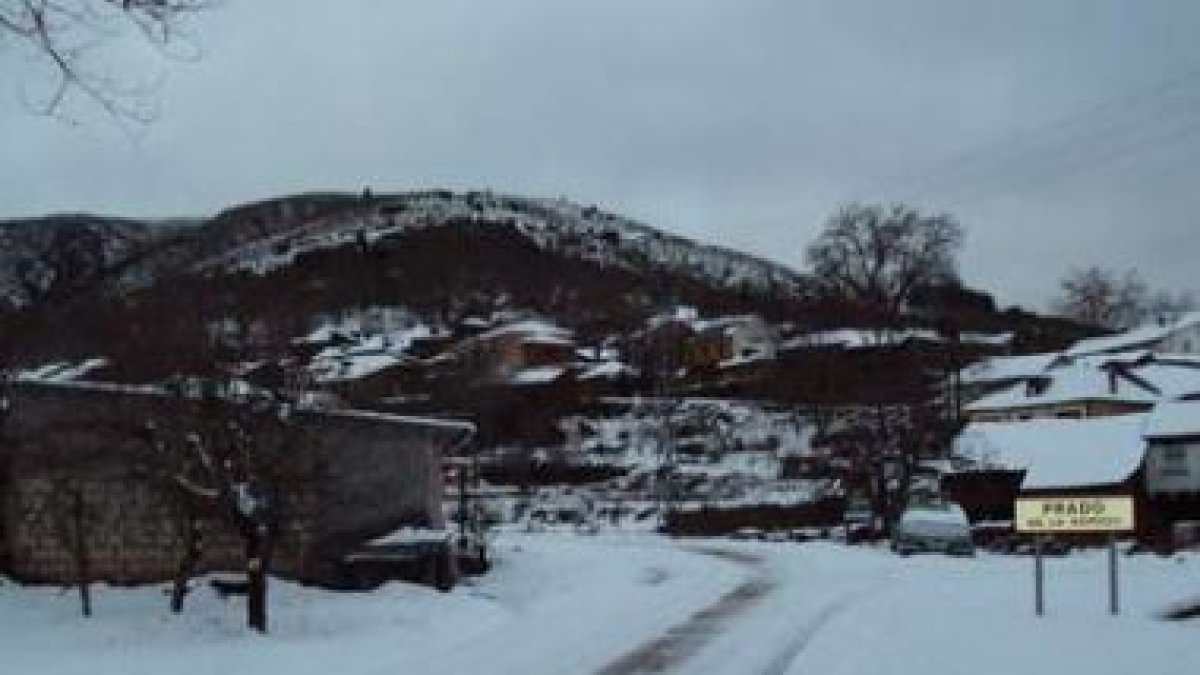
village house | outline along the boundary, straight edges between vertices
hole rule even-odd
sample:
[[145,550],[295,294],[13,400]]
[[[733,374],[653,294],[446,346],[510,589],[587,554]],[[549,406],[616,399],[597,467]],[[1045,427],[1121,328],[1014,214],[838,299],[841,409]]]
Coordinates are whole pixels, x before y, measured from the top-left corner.
[[651,318],[647,323],[647,327],[633,337],[633,345],[629,351],[644,372],[677,377],[699,373],[708,373],[750,364],[775,360],[779,355],[780,337],[774,327],[758,316],[746,315],[701,319],[689,308],[677,308],[673,312]]
[[1200,402],[1171,402],[1158,405],[1149,419],[1144,434],[1148,443],[1146,458],[1146,474],[1147,490],[1151,495],[1182,496],[1200,496]]
[[1019,496],[1123,495],[1133,497],[1137,511],[1137,537],[1166,547],[1200,543],[1200,403],[1168,401],[1157,404],[1151,412],[1085,419],[1039,419],[1035,421],[972,423],[960,435],[954,444],[954,469],[943,477],[942,486],[947,496],[961,504],[974,521],[1006,521],[1012,518],[1012,502]]
[[1147,442],[1144,471],[1147,492],[1156,514],[1175,546],[1195,546],[1200,543],[1200,403],[1193,401],[1182,401],[1159,405],[1148,420],[1144,434]]
[[473,384],[490,386],[503,385],[545,384],[564,376],[576,357],[576,345],[571,331],[550,322],[538,319],[526,319],[505,324],[463,341],[452,350],[453,362],[460,375]]
[[942,488],[947,497],[963,506],[973,522],[1011,520],[1014,500],[1019,496],[1058,495],[1129,495],[1141,500],[1144,493],[1140,480],[1145,444],[1142,436],[1146,414],[1131,414],[1119,416],[1087,419],[1040,419],[1031,421],[972,423],[955,440],[953,456],[957,467],[942,478]]
[[625,350],[636,366],[646,376],[660,379],[679,377],[690,368],[700,364],[714,364],[720,361],[720,346],[717,342],[701,345],[695,343],[694,313],[677,312],[673,314],[653,317],[648,320],[646,327],[632,335]]
[[725,317],[699,322],[695,327],[698,336],[711,337],[712,342],[719,346],[715,354],[718,358],[716,364],[723,367],[752,361],[773,360],[778,357],[779,339],[777,331],[760,317],[752,315]]

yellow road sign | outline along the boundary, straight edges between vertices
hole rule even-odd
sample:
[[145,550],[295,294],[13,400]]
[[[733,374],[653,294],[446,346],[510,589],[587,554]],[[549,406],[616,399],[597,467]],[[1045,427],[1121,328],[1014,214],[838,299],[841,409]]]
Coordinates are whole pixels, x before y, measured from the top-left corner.
[[1018,532],[1039,533],[1074,532],[1078,533],[1123,532],[1133,531],[1135,524],[1134,506],[1132,496],[1099,496],[1094,497],[1023,497],[1015,501],[1015,528]]

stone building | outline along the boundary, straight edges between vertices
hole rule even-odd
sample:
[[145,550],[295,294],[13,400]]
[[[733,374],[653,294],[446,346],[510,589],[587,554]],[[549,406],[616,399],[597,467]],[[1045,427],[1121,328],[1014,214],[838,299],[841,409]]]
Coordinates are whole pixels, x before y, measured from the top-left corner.
[[[212,510],[192,508],[173,483],[163,479],[148,439],[148,427],[183,438],[218,426],[233,404],[204,402],[173,396],[156,389],[90,384],[57,384],[18,382],[7,391],[8,408],[0,425],[0,573],[29,582],[69,583],[76,579],[78,550],[85,550],[91,580],[128,584],[167,580],[178,570],[191,529],[201,531],[201,558],[196,572],[244,569],[242,542],[227,519]],[[278,424],[264,424],[255,444],[279,447],[287,481],[273,487],[279,514],[272,567],[274,574],[309,582],[338,585],[346,553],[364,542],[406,526],[442,528],[441,456],[471,438],[474,428],[466,424],[352,411],[298,410]]]

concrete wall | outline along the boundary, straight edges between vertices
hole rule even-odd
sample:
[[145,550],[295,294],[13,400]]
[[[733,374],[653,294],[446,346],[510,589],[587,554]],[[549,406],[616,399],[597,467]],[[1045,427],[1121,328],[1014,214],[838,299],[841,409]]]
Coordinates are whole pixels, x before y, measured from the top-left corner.
[[[118,583],[136,583],[171,578],[184,548],[188,509],[172,487],[147,471],[149,443],[143,430],[147,421],[180,435],[212,424],[224,411],[160,393],[115,387],[18,383],[10,391],[12,410],[3,426],[0,527],[6,559],[0,561],[0,569],[22,580],[69,583],[75,576],[75,494],[82,498],[85,538],[93,578]],[[470,426],[357,412],[302,411],[291,415],[284,425],[263,426],[262,444],[286,452],[287,488],[277,499],[282,515],[274,569],[285,576],[314,581],[330,580],[345,549],[406,524],[441,526],[441,458],[444,451],[470,437]],[[200,509],[205,571],[242,568],[241,542],[227,522],[210,509]]]

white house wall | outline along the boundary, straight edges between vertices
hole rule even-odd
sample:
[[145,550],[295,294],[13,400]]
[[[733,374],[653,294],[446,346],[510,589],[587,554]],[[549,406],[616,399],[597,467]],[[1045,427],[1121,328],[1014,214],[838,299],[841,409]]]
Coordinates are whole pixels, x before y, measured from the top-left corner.
[[[1156,442],[1152,441],[1146,455],[1145,470],[1147,489],[1150,494],[1196,493],[1200,491],[1200,439],[1184,442]],[[1182,457],[1178,459],[1170,457],[1171,453],[1181,453]]]
[[1195,323],[1180,328],[1168,334],[1156,348],[1159,353],[1174,354],[1193,354],[1200,353],[1200,323]]

